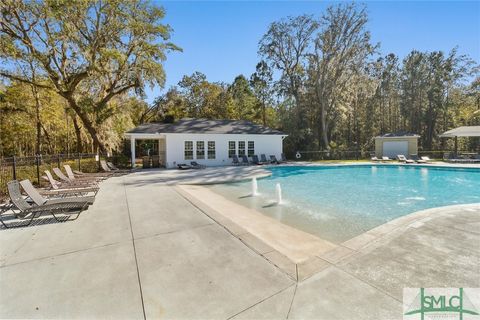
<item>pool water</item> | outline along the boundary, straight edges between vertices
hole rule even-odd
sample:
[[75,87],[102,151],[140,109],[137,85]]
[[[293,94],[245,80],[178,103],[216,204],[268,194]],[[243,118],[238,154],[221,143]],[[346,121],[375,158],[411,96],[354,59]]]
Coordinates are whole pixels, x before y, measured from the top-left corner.
[[[368,165],[368,166],[287,166],[270,167],[273,176],[258,180],[258,196],[252,197],[251,182],[245,182],[208,186],[214,191],[233,201],[257,210],[284,223],[333,242],[340,243],[395,218],[423,209],[456,204],[480,203],[480,169],[453,169],[447,168]],[[284,202],[280,205],[276,204],[275,183],[280,183]]]

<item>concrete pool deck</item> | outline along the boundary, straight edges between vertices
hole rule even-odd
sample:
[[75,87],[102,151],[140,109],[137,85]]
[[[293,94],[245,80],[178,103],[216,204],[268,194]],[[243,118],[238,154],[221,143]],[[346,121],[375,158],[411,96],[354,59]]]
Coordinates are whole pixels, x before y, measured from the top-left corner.
[[[480,204],[442,208],[419,214],[417,221],[407,221],[390,231],[378,229],[367,239],[352,241],[318,255],[315,273],[301,281],[295,281],[282,269],[251,248],[255,238],[241,239],[210,217],[199,207],[185,198],[172,184],[180,183],[172,180],[178,171],[149,170],[109,179],[101,184],[101,189],[94,204],[75,221],[0,231],[0,318],[30,318],[233,319],[402,319],[402,287],[480,287]],[[258,174],[246,168],[202,170],[208,183],[230,175],[239,180]],[[185,175],[176,181],[190,181]],[[271,249],[264,247],[261,251],[266,254]],[[480,298],[473,296],[473,302],[478,303]]]

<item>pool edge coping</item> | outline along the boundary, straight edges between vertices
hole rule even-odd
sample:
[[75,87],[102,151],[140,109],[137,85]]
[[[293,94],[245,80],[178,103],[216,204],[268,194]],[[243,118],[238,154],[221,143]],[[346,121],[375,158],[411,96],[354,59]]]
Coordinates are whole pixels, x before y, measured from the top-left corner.
[[[186,190],[180,185],[173,186],[177,193],[188,201],[204,214],[205,214],[256,253],[271,263],[286,274],[295,281],[300,282],[307,279],[330,266],[335,265],[343,260],[369,248],[370,246],[390,237],[393,238],[401,234],[410,228],[417,228],[423,224],[421,220],[430,220],[432,215],[436,214],[440,214],[452,209],[461,209],[480,208],[480,203],[462,204],[443,206],[416,211],[402,216],[384,223],[343,242],[336,244],[336,247],[319,255],[313,255],[308,259],[299,263],[296,263],[286,256],[271,247],[266,243],[255,235],[244,229],[243,226],[231,220],[205,201],[197,197]],[[285,226],[305,232],[306,231],[287,225]],[[328,241],[317,236],[310,234],[322,241]],[[229,202],[236,203],[216,193]],[[195,184],[195,186],[203,188],[201,184]],[[254,209],[250,209],[260,214],[264,214]],[[266,247],[272,249],[265,251]],[[238,203],[242,207],[246,207]]]

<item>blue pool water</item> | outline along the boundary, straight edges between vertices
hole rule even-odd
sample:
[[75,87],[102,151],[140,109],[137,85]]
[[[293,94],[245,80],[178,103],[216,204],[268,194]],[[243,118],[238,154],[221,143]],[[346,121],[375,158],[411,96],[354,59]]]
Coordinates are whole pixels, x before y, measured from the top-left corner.
[[[271,177],[258,180],[258,188],[260,196],[251,197],[251,182],[245,182],[210,186],[212,190],[231,200],[252,208],[292,226],[337,243],[347,240],[372,228],[406,214],[428,208],[457,204],[480,203],[480,169],[456,169],[397,166],[372,166],[309,166],[281,166],[268,168],[273,172]],[[280,183],[282,188],[284,204],[277,206],[275,199],[275,183]]]

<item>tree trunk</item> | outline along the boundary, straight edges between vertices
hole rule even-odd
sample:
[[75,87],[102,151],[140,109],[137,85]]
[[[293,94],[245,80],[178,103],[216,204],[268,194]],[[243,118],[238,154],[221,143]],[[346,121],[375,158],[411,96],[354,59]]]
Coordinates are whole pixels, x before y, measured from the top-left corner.
[[327,133],[326,116],[324,105],[325,104],[321,102],[320,105],[321,117],[320,115],[321,127],[321,131],[322,141],[326,150],[330,150],[328,137]]
[[35,108],[36,128],[36,139],[35,150],[35,154],[41,154],[42,150],[41,149],[41,128],[42,130],[40,115],[40,104],[38,92],[36,87],[32,85],[31,87],[35,102]]
[[73,115],[72,118],[73,123],[76,137],[76,152],[78,153],[82,153],[82,146],[81,133],[81,129],[78,123],[77,119],[75,115]]
[[68,95],[64,95],[64,96],[68,102],[70,107],[72,108],[81,120],[84,127],[87,130],[91,137],[93,141],[94,146],[98,147],[98,148],[102,153],[106,153],[107,151],[105,145],[99,140],[98,135],[98,134],[92,123],[88,117],[81,109],[78,105],[75,100],[72,96],[67,94]]

